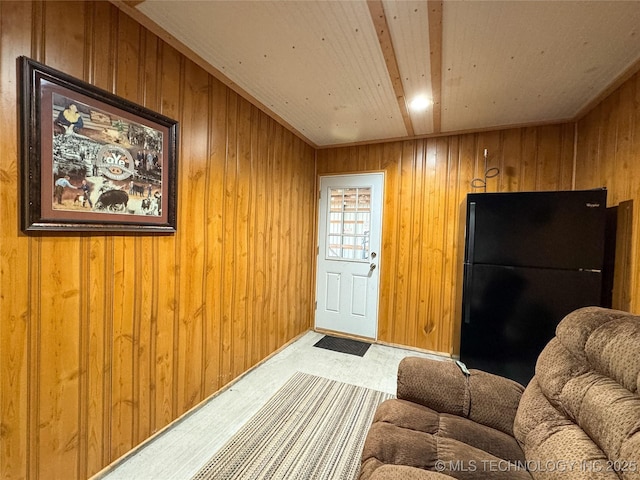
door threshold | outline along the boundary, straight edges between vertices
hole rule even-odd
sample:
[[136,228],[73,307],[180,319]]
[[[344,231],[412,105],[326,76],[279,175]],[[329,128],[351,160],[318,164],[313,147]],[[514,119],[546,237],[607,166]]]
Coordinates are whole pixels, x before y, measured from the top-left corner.
[[346,333],[327,329],[317,328],[314,327],[313,331],[323,334],[348,339],[363,341],[370,343],[377,343],[377,339],[375,338]]

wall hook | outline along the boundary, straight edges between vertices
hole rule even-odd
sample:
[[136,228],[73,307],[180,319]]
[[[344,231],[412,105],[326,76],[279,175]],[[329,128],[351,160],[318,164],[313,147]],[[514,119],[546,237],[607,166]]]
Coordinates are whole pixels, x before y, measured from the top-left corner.
[[484,152],[484,178],[474,178],[471,182],[471,188],[483,188],[485,193],[486,191],[487,179],[496,177],[501,171],[496,167],[488,168],[487,169],[488,151],[485,147]]

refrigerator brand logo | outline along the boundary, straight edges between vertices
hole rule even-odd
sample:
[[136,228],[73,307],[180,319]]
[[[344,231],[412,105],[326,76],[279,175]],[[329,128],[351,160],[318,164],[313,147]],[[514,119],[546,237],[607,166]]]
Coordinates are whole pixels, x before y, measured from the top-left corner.
[[598,203],[586,203],[586,206],[589,208],[597,208],[601,205]]

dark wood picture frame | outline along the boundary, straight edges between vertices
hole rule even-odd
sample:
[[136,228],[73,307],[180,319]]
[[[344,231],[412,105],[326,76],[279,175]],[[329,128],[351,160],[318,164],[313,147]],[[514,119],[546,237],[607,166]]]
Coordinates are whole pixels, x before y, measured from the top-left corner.
[[49,231],[172,233],[176,232],[177,161],[178,122],[158,113],[112,94],[26,57],[18,57],[21,127],[22,229],[26,232]]

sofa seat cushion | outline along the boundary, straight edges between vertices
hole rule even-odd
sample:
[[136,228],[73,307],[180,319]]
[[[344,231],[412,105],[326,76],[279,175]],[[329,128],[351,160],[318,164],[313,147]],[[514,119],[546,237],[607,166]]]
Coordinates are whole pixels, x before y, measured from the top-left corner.
[[384,465],[400,465],[432,471],[438,471],[457,479],[470,479],[485,478],[490,479],[531,480],[530,475],[521,466],[525,460],[522,452],[515,439],[505,433],[477,423],[468,419],[448,414],[441,414],[427,407],[403,400],[393,399],[385,402],[379,406],[368,434],[362,454],[363,468],[361,480],[372,478],[373,470],[367,474],[364,464],[371,459],[369,467]]
[[369,480],[452,480],[455,478],[438,472],[428,471],[412,467],[397,465],[383,465],[376,461],[372,459],[371,462],[373,468],[373,463],[377,462],[377,464],[373,469],[374,471]]
[[377,410],[373,421],[389,423],[410,430],[414,430],[444,438],[450,438],[484,451],[498,458],[515,462],[524,462],[525,457],[515,438],[503,432],[455,415],[439,413],[427,407],[404,400],[392,399],[382,403]]

